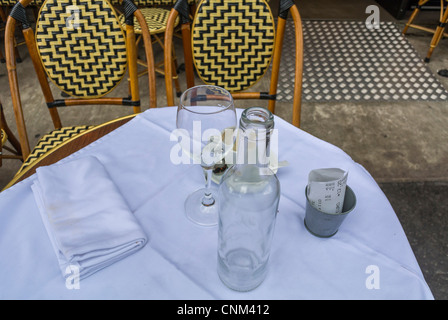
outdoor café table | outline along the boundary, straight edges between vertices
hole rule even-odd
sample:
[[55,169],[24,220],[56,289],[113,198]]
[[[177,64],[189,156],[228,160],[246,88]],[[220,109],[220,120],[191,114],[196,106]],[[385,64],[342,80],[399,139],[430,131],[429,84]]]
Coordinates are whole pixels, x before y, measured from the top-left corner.
[[[268,299],[433,299],[401,225],[391,205],[371,175],[342,150],[303,131],[276,117],[275,122],[279,138],[279,161],[288,160],[289,166],[280,168],[277,174],[281,184],[281,197],[270,258],[268,276],[260,286],[249,292],[238,292],[228,289],[220,280],[217,273],[217,227],[201,227],[191,222],[184,214],[184,201],[189,194],[203,185],[204,178],[199,165],[189,164],[174,165],[169,156],[176,142],[169,138],[176,124],[176,107],[168,107],[148,110],[141,114],[111,124],[111,132],[105,135],[110,125],[103,126],[103,137],[62,159],[59,164],[89,156],[95,156],[105,168],[147,236],[149,241],[142,249],[81,280],[78,287],[69,285],[61,273],[56,256],[38,210],[31,187],[37,175],[33,175],[0,192],[0,299],[219,299]],[[318,168],[340,168],[349,171],[347,184],[353,189],[357,198],[356,208],[345,220],[336,235],[330,238],[319,238],[310,234],[304,226],[305,204],[305,189],[310,171]],[[69,148],[80,141],[82,147],[86,138],[78,137],[61,148]],[[44,164],[52,164],[50,155]]]

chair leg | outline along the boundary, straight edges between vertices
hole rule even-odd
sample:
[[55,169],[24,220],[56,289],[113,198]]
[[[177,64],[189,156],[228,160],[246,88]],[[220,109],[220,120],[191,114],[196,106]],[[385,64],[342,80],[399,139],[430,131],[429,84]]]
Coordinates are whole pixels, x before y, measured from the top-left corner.
[[[17,155],[21,155],[21,148],[20,143],[17,139],[13,134],[13,133],[7,125],[4,128],[5,131],[8,137],[8,140],[11,144],[15,150],[14,154],[15,153]],[[20,160],[24,160],[20,157],[19,158]]]
[[[177,58],[175,53],[175,49],[173,47],[171,60],[172,62],[172,80],[174,81],[176,92],[177,97],[180,97],[182,93],[179,81],[177,61]],[[157,34],[153,34],[152,36],[154,39],[153,43],[158,43],[162,50],[164,51],[165,47],[163,39]],[[155,71],[161,75],[165,76],[165,72],[164,68],[159,67],[164,65],[164,61],[159,61],[156,65]],[[146,61],[138,59],[138,64],[147,68]],[[138,74],[139,77],[147,73],[147,69]],[[141,35],[136,41],[136,45],[138,45],[141,39]]]
[[7,17],[3,9],[3,7],[0,7],[0,19],[5,23],[6,23]]
[[14,51],[15,51],[16,62],[18,63],[21,63],[23,61],[17,48],[16,46]]
[[448,8],[446,8],[442,18],[441,16],[441,21],[439,21],[439,25],[438,25],[431,42],[429,50],[425,59],[424,60],[425,62],[429,62],[432,54],[434,50],[435,49],[442,38],[448,21]]
[[173,67],[173,79],[175,84],[176,92],[177,97],[180,97],[182,94],[181,88],[180,88],[178,72],[177,60],[174,49],[173,47],[172,61]]
[[[8,126],[6,122],[1,101],[0,104],[0,128],[4,130],[7,136],[7,139],[14,149],[6,148],[14,154],[7,157],[10,157],[8,158],[18,159],[23,161],[20,143],[16,138],[13,133]],[[1,149],[0,152],[0,167],[2,164],[1,159],[2,161]]]
[[405,26],[402,32],[402,34],[406,34],[407,31],[410,26],[420,11],[421,6],[428,2],[430,0],[420,0],[417,6],[411,15],[411,16]]

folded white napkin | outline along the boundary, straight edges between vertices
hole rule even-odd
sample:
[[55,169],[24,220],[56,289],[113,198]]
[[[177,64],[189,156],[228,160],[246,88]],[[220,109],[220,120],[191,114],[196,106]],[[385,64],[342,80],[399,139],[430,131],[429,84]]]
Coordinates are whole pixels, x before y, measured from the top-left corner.
[[33,193],[46,229],[58,259],[60,268],[64,277],[71,276],[73,268],[79,272],[79,279],[89,276],[97,271],[118,261],[142,248],[147,243],[147,238],[141,227],[103,166],[96,157],[89,156],[61,164],[41,167],[36,170],[37,178],[32,186]]

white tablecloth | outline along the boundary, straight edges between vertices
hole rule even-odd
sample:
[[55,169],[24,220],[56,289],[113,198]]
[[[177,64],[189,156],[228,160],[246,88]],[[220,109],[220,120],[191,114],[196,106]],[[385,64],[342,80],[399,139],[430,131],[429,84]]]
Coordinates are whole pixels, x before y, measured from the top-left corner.
[[[270,260],[269,274],[261,286],[250,292],[241,293],[230,290],[221,282],[217,274],[217,227],[198,227],[185,217],[183,207],[187,195],[202,186],[204,178],[198,165],[172,165],[169,152],[175,143],[168,138],[175,127],[176,108],[160,108],[148,110],[118,129],[62,161],[66,161],[89,155],[95,155],[105,167],[148,236],[150,241],[143,249],[81,281],[78,288],[68,285],[62,276],[51,244],[40,216],[30,187],[35,175],[0,193],[0,299],[422,299],[433,299],[400,223],[386,197],[368,172],[337,147],[316,138],[276,117],[276,127],[279,131],[279,160],[289,160],[290,166],[280,169],[277,175],[281,183],[282,193]],[[349,171],[348,184],[357,195],[357,208],[346,219],[336,236],[326,239],[318,238],[310,234],[304,227],[305,195],[304,190],[310,170],[328,167],[338,167]]]

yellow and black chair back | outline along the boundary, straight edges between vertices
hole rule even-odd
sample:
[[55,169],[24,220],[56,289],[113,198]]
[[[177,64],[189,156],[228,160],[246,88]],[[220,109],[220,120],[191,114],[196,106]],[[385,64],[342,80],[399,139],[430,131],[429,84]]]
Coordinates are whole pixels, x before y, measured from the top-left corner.
[[[123,78],[127,68],[127,55],[125,38],[117,23],[111,8],[106,7],[106,1],[89,1],[75,5],[76,2],[64,1],[47,1],[41,9],[41,13],[36,28],[36,43],[38,53],[44,68],[50,80],[59,88],[70,96],[80,98],[96,98],[104,96],[114,89]],[[83,19],[78,18],[82,15]]]
[[[6,57],[11,93],[22,150],[25,161],[24,166],[68,138],[85,130],[88,126],[63,128],[57,109],[61,107],[69,107],[77,105],[119,105],[132,107],[134,113],[140,112],[140,93],[137,74],[137,57],[133,27],[134,15],[141,25],[145,24],[143,16],[131,0],[122,0],[127,19],[126,33],[122,30],[112,5],[106,0],[47,0],[42,3],[34,33],[27,21],[26,8],[32,0],[20,0],[11,10],[6,27]],[[21,23],[25,40],[45,99],[56,130],[49,136],[43,137],[30,155],[29,141],[27,136],[21,101],[13,50],[14,29],[17,22]],[[143,36],[148,67],[150,107],[156,107],[156,93],[153,57],[149,31],[143,30]],[[130,82],[129,97],[106,97],[117,86],[128,72]],[[49,80],[58,88],[67,94],[68,98],[54,99]]]
[[[134,0],[134,4],[140,7],[169,7],[169,8],[173,7],[176,2],[176,0]],[[119,4],[120,0],[110,0],[111,4],[115,5]],[[192,4],[197,1],[193,0],[188,0],[189,4]]]
[[[275,105],[282,47],[287,17],[290,13],[294,21],[296,33],[295,88],[293,112],[293,125],[300,126],[300,116],[303,54],[302,26],[300,15],[297,8],[292,0],[281,0],[277,27],[269,5],[266,0],[203,0],[199,2],[193,21],[189,21],[185,0],[178,0],[171,12],[168,24],[168,30],[172,29],[173,19],[180,15],[183,19],[183,33],[185,65],[187,76],[187,87],[194,86],[194,69],[205,84],[220,86],[230,91],[235,99],[262,99],[269,100],[268,107],[271,112],[275,112]],[[264,77],[272,64],[269,92],[249,92],[251,87]],[[166,81],[168,104],[174,105],[172,86]],[[172,32],[167,30],[166,51],[172,40]],[[165,65],[167,75],[172,73],[169,65]]]

